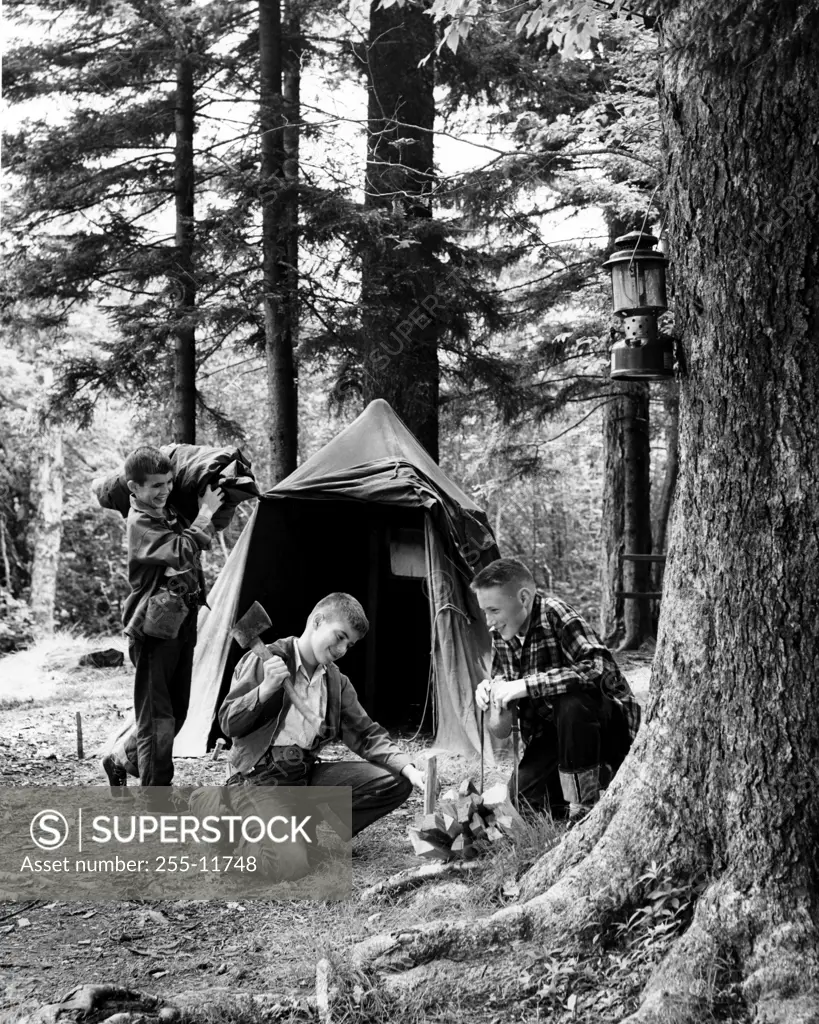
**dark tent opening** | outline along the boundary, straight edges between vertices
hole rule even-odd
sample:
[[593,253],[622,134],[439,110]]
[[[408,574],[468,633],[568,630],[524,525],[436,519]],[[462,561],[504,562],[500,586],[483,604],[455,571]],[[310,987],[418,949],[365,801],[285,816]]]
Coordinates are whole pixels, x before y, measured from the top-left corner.
[[[285,498],[260,504],[239,597],[239,615],[258,599],[283,636],[300,634],[317,597],[336,590],[347,591],[361,601],[370,619],[370,633],[345,656],[343,670],[353,683],[367,712],[385,725],[404,728],[431,727],[431,705],[426,699],[430,677],[430,612],[424,585],[424,510],[353,501],[315,500]],[[231,671],[242,652],[234,646]],[[304,538],[298,545],[282,538]],[[425,702],[427,706],[426,722],[422,723]]]

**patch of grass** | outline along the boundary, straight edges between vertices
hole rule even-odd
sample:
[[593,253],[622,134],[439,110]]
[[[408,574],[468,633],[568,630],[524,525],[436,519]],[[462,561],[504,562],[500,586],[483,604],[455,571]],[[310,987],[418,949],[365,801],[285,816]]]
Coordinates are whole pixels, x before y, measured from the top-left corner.
[[0,712],[10,710],[24,706],[34,706],[35,702],[33,697],[0,697]]
[[[331,1019],[342,1024],[435,1024],[467,1019],[459,1012],[458,997],[436,985],[435,991],[411,989],[399,995],[388,994],[365,972],[333,963],[328,991]],[[320,1020],[312,991],[309,998],[278,998],[270,996],[227,995],[209,1000],[207,1005],[184,1011],[179,1024],[309,1024]]]
[[517,882],[538,859],[558,844],[567,832],[567,826],[553,821],[549,815],[539,814],[525,816],[522,821],[515,824],[512,834],[495,843],[481,842],[478,847],[485,860],[485,869],[476,871],[471,880],[471,902],[477,910],[483,907],[497,909],[498,905],[504,905],[517,896],[511,882]]

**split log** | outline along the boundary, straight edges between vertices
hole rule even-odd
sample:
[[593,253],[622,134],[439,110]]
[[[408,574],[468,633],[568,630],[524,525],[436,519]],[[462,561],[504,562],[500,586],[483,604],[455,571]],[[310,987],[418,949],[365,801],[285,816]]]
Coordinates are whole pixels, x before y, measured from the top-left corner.
[[467,825],[480,805],[480,799],[473,794],[467,797],[460,799],[457,808],[457,820],[463,825]]
[[452,837],[449,833],[444,817],[440,814],[422,814],[416,815],[415,822],[415,829],[426,839],[433,842],[441,843],[448,846]]
[[453,840],[451,849],[454,857],[462,857],[464,861],[471,861],[478,857],[479,855],[472,836],[466,833],[462,833]]
[[446,861],[451,857],[451,853],[448,842],[445,846],[440,843],[432,842],[424,838],[418,830],[410,828],[408,832],[411,841],[416,855],[425,859]]
[[453,839],[462,833],[462,826],[457,817],[457,813],[453,814],[444,813],[441,816],[445,832]]
[[481,815],[475,810],[469,823],[469,829],[474,839],[479,840],[486,838],[487,832],[485,823]]
[[493,824],[498,823],[499,819],[503,819],[504,825],[507,831],[511,831],[513,825],[523,825],[523,820],[511,801],[506,784],[500,783],[491,787],[483,795],[483,807],[495,815]]

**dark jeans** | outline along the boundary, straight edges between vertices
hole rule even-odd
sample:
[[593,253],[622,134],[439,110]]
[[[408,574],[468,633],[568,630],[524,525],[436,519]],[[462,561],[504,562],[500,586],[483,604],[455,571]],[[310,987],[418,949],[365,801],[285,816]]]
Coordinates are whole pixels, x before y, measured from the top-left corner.
[[125,739],[124,743],[127,760],[137,767],[141,786],[170,786],[174,772],[172,756],[174,738],[184,724],[189,706],[193,655],[196,639],[197,616],[195,608],[180,629],[179,635],[174,639],[165,640],[148,637],[135,640],[128,653],[135,668],[134,695],[135,727]]
[[376,764],[359,761],[326,762],[314,761],[308,754],[303,761],[290,764],[275,763],[254,769],[242,778],[236,775],[231,779],[257,785],[352,787],[352,834],[355,835],[405,802],[412,791],[412,785],[406,778]]
[[519,796],[523,806],[527,803],[536,811],[551,810],[554,817],[564,817],[568,809],[559,778],[559,771],[574,772],[600,766],[600,785],[605,787],[621,765],[630,747],[630,739],[624,715],[617,704],[598,692],[583,691],[577,694],[568,694],[552,700],[554,719],[542,721],[543,733],[528,743],[518,769]]

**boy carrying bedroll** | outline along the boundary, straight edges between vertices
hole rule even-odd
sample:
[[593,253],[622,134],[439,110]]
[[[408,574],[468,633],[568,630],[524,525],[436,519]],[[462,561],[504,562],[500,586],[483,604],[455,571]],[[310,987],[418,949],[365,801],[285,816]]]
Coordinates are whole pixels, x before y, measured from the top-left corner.
[[[302,786],[349,786],[352,790],[352,828],[353,836],[406,801],[414,786],[423,792],[425,778],[384,729],[367,715],[357,698],[353,685],[335,664],[368,631],[369,625],[361,604],[349,594],[333,593],[319,601],[311,612],[302,635],[281,639],[267,648],[275,656],[264,662],[249,651],[236,666],[231,687],[218,713],[222,731],[233,740],[230,758],[235,772],[227,784]],[[339,739],[366,761],[321,762],[319,756],[322,746]],[[284,681],[289,678],[296,701],[289,696]]]
[[139,777],[142,786],[170,786],[174,772],[172,756],[174,738],[184,723],[189,704],[198,607],[205,602],[200,552],[208,548],[215,533],[211,520],[223,501],[220,489],[208,486],[202,497],[198,514],[190,525],[166,505],[174,482],[169,458],[156,448],[144,446],[135,449],[126,460],[125,471],[131,506],[127,520],[128,569],[131,591],[123,606],[123,627],[129,638],[129,655],[135,669],[134,692],[135,725],[129,725],[117,736],[102,763],[111,787],[125,786],[128,774]]

